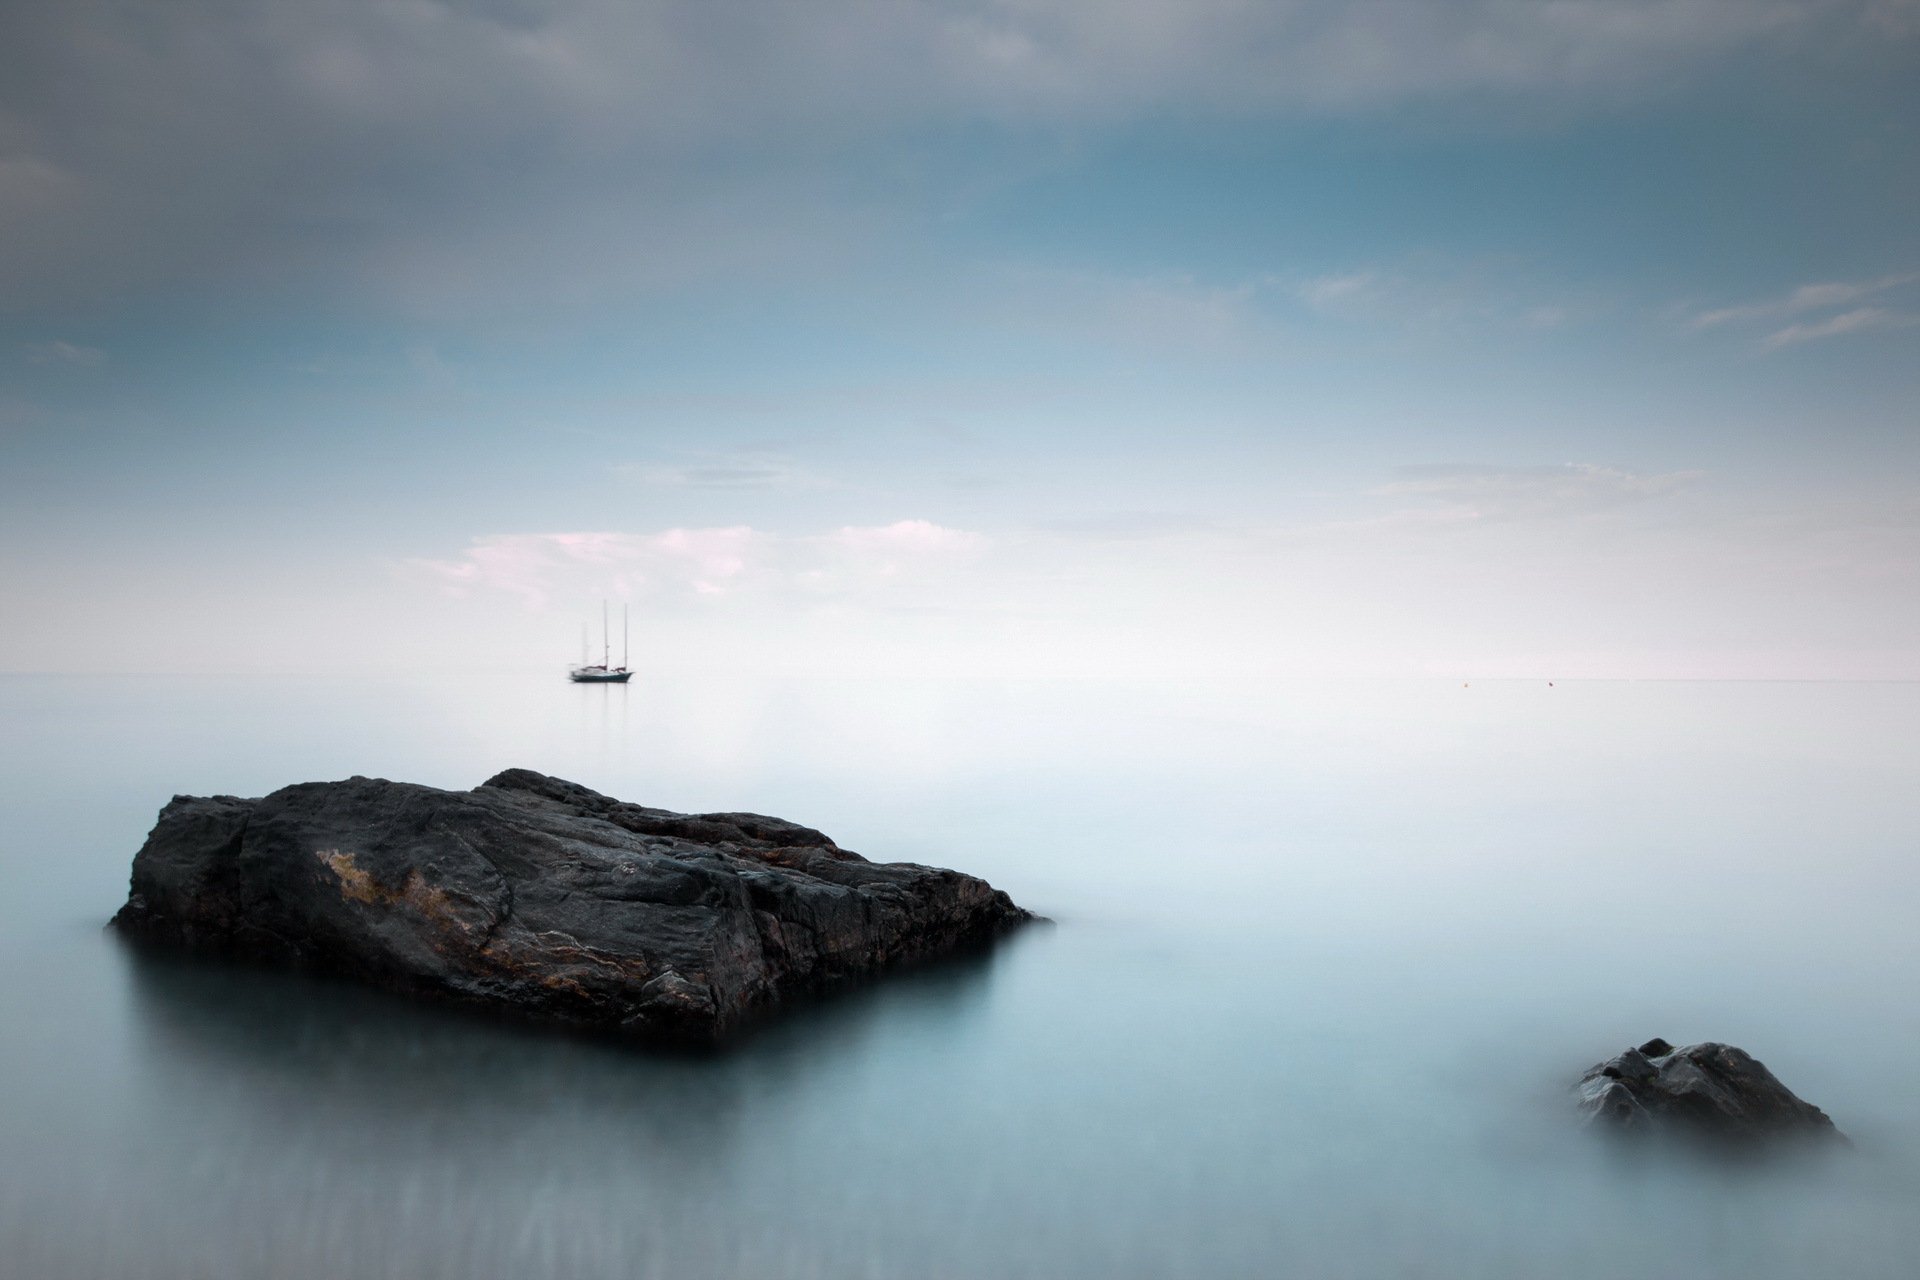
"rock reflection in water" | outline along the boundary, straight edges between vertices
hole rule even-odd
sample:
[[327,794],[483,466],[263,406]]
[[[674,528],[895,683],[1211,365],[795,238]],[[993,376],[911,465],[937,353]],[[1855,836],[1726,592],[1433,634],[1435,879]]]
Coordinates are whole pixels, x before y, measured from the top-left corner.
[[956,1034],[987,991],[995,959],[983,955],[932,966],[803,1007],[731,1055],[674,1054],[533,1031],[315,979],[125,950],[153,1127],[132,1162],[166,1168],[141,1184],[162,1198],[123,1202],[115,1209],[147,1220],[117,1224],[113,1236],[139,1250],[100,1259],[117,1276],[196,1274],[211,1261],[222,1275],[515,1277],[528,1275],[727,1274],[779,1254],[778,1204],[742,1204],[734,1165],[743,1158],[741,1127],[784,1123],[783,1099],[836,1085],[836,1073],[881,1024],[916,1023],[930,1035]]

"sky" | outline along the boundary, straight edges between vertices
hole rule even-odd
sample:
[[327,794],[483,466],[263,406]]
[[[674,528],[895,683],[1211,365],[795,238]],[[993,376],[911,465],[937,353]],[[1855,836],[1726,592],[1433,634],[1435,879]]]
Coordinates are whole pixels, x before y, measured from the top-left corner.
[[72,0],[0,11],[0,671],[373,673],[560,670],[606,601],[632,618],[635,666],[655,674],[1920,679],[1920,0],[820,0],[805,6],[706,0]]

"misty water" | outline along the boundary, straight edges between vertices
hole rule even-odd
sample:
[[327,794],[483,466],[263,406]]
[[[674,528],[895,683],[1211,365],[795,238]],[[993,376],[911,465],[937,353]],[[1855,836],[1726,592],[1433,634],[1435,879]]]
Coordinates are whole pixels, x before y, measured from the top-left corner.
[[[646,684],[577,688],[544,674],[467,681],[0,678],[0,1237],[8,1276],[236,1279],[329,1277],[1607,1277],[1628,1275],[1909,1277],[1920,1254],[1920,1015],[1919,686],[1492,682]],[[1058,924],[1025,932],[985,959],[916,971],[798,1012],[723,1057],[670,1056],[525,1031],[324,981],[131,954],[103,929],[154,813],[173,792],[260,794],[290,782],[367,773],[462,788],[514,764],[560,774],[624,798],[679,809],[754,809],[809,823],[869,857],[941,863],[983,875]],[[1835,1158],[1738,1165],[1612,1150],[1574,1124],[1566,1086],[1589,1063],[1653,1036],[1740,1043],[1834,1117],[1856,1144]]]

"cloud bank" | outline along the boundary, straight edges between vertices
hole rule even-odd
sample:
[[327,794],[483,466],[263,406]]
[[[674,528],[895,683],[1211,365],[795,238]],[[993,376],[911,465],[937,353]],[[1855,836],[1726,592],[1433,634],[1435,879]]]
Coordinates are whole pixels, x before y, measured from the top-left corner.
[[181,4],[79,1],[5,7],[0,23],[0,297],[25,302],[216,274],[275,280],[348,264],[361,280],[415,293],[454,289],[463,266],[539,279],[584,241],[602,278],[658,284],[869,236],[839,179],[821,176],[821,162],[851,144],[936,127],[1075,128],[1173,112],[1228,117],[1363,113],[1464,100],[1580,112],[1683,86],[1729,59],[1757,51],[1776,62],[1819,61],[1848,46],[1908,39],[1907,0],[1273,0],[823,0],[805,5],[737,5],[685,0],[218,0]]

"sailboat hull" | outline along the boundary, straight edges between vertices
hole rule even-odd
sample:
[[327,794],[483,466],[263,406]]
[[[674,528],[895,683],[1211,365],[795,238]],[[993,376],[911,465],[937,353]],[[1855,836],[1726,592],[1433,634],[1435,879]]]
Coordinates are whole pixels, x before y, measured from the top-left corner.
[[590,664],[583,628],[581,665],[569,669],[569,679],[576,683],[627,683],[631,677],[627,647],[627,623],[626,610],[623,604],[623,661],[619,669],[611,666],[610,632],[607,606],[603,600],[603,659],[601,664]]

